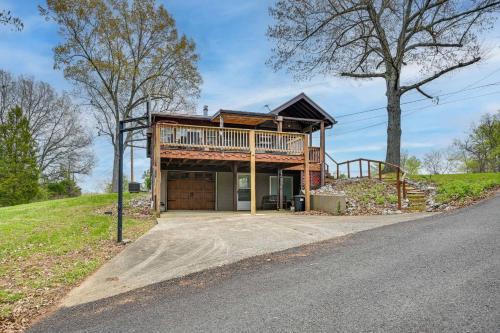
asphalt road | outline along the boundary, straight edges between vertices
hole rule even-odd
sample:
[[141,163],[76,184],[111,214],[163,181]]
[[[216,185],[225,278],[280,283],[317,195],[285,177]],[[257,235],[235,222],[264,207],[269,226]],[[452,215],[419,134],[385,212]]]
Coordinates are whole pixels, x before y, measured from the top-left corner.
[[192,275],[186,278],[161,283],[102,301],[60,310],[33,327],[31,332],[239,332],[243,331],[291,332],[319,331],[360,332],[500,332],[500,196],[469,208],[421,220],[401,223],[358,233],[351,236],[293,249],[275,254],[253,258],[234,264]]

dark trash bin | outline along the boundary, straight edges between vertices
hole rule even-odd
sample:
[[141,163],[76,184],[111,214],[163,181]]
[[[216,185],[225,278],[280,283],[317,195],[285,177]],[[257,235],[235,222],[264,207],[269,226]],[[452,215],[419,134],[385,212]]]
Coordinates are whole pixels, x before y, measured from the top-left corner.
[[305,196],[303,195],[295,195],[294,197],[294,201],[295,211],[304,211],[305,209]]

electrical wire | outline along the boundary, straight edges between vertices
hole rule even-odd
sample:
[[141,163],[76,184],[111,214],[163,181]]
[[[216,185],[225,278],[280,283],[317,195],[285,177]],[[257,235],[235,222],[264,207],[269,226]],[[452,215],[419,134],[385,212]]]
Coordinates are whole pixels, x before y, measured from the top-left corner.
[[[500,91],[490,92],[490,93],[473,96],[468,97],[455,100],[447,101],[439,104],[418,108],[407,110],[402,111],[402,117],[406,117],[418,111],[424,110],[449,104],[481,97],[492,95],[500,93]],[[376,123],[366,126],[359,128],[354,129],[345,131],[338,133],[334,132],[326,136],[331,136],[336,135],[334,136],[344,135],[350,133],[356,132],[388,123],[386,119],[385,121]]]

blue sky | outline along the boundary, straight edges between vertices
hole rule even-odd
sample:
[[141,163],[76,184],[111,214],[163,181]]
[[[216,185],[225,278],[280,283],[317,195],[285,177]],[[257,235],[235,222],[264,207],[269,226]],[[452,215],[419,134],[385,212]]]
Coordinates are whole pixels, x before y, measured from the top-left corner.
[[[361,157],[383,159],[385,155],[386,129],[383,123],[386,119],[384,109],[349,117],[340,117],[344,114],[385,106],[384,84],[382,80],[363,81],[319,76],[309,81],[295,82],[286,71],[275,72],[265,64],[270,54],[271,44],[264,34],[271,21],[267,9],[273,1],[226,1],[178,0],[172,1],[161,1],[176,19],[179,30],[195,40],[200,58],[199,69],[204,81],[198,107],[200,112],[203,105],[208,105],[211,114],[221,108],[265,112],[267,103],[272,109],[301,92],[305,92],[340,122],[327,135],[327,151],[339,161]],[[461,137],[482,114],[500,109],[500,85],[474,90],[475,86],[500,81],[500,25],[497,21],[496,29],[483,36],[488,51],[482,63],[444,77],[426,86],[426,91],[436,95],[448,93],[470,87],[461,93],[443,96],[437,106],[430,101],[417,102],[404,105],[402,145],[404,149],[419,157],[433,149],[445,148],[456,138]],[[0,0],[0,9],[9,9],[24,21],[25,27],[22,32],[13,32],[3,27],[0,33],[0,68],[18,74],[25,74],[50,83],[60,91],[72,89],[71,83],[67,82],[60,71],[53,70],[52,48],[58,41],[57,28],[39,16],[37,6],[44,2],[30,1]],[[97,164],[91,176],[80,179],[80,184],[85,191],[100,191],[111,176],[112,160],[112,147],[104,138],[97,137],[95,141]],[[149,162],[142,151],[134,155],[142,157],[136,160],[136,175],[148,168]],[[413,101],[422,97],[413,92],[404,96],[404,101]],[[405,76],[410,79],[418,74],[408,69]],[[125,174],[129,174],[129,165],[125,162]]]

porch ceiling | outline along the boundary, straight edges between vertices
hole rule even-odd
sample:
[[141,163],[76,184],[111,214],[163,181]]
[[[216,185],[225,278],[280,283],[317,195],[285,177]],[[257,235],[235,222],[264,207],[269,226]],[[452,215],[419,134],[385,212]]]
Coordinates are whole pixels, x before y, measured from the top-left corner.
[[[239,171],[244,172],[249,172],[250,168],[250,162],[214,160],[203,160],[181,159],[177,159],[161,158],[161,170],[174,170],[197,171],[220,171],[218,172],[232,171],[233,165],[237,165]],[[291,165],[287,163],[256,162],[256,172],[277,172],[278,169],[285,169]]]

